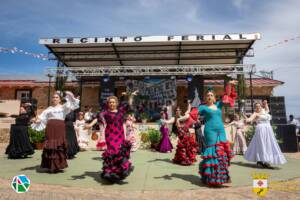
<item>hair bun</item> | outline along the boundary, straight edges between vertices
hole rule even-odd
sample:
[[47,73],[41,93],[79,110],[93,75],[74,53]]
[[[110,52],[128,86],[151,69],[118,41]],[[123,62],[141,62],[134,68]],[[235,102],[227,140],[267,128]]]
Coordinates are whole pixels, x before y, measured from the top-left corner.
[[207,92],[213,92],[213,88],[210,84],[207,89]]

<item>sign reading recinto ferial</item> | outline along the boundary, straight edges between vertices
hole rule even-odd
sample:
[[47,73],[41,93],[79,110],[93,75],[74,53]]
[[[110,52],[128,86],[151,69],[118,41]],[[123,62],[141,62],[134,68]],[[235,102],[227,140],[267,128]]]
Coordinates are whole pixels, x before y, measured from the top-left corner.
[[44,38],[39,40],[39,43],[47,45],[55,44],[95,44],[100,43],[98,44],[109,43],[127,43],[150,42],[173,42],[196,41],[213,41],[236,40],[257,40],[261,38],[260,33],[253,33],[249,34],[243,33],[237,34],[205,34],[187,35],[173,36],[175,35],[161,36],[135,36],[105,37],[86,37],[76,38],[72,37],[62,38]]

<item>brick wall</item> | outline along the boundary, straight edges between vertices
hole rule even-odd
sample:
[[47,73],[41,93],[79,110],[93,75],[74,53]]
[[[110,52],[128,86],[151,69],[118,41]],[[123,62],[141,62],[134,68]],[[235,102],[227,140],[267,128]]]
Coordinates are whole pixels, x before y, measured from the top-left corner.
[[4,88],[0,88],[0,100],[8,100],[15,99],[15,92],[16,88],[8,87],[2,87]]

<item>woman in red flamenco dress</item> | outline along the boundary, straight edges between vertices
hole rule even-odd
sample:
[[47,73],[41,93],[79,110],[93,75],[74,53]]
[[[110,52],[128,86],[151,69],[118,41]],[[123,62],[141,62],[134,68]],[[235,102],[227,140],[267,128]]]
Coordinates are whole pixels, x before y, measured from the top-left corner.
[[230,164],[230,160],[233,154],[232,153],[229,142],[227,141],[224,126],[222,120],[222,107],[224,103],[228,103],[232,106],[234,105],[234,101],[237,96],[235,90],[234,85],[237,81],[230,81],[226,88],[225,93],[221,101],[215,102],[215,95],[212,90],[208,90],[206,94],[206,105],[199,105],[199,113],[204,116],[206,121],[204,130],[204,134],[206,146],[206,148],[202,154],[202,160],[199,165],[199,173],[201,176],[202,182],[210,186],[214,186],[219,185],[230,182],[230,178],[228,169]]
[[197,119],[198,115],[198,110],[194,108],[192,110],[191,108],[190,101],[188,107],[188,108],[184,116],[180,117],[176,121],[178,140],[175,156],[172,161],[176,164],[183,165],[191,165],[195,163],[196,162],[197,150],[198,146],[195,139],[195,134],[191,133],[189,129],[193,123],[195,123]]

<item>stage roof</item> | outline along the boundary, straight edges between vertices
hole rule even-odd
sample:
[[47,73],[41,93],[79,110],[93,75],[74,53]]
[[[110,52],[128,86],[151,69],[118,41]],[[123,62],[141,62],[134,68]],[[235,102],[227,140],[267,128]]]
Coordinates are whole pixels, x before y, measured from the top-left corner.
[[212,34],[198,35],[164,36],[155,36],[113,37],[97,37],[67,38],[50,38],[40,39],[39,43],[45,45],[53,55],[52,58],[61,61],[66,67],[85,67],[118,66],[147,66],[170,65],[199,65],[240,64],[242,60],[245,56],[253,56],[253,52],[251,48],[254,42],[260,38],[260,33],[243,34]]

